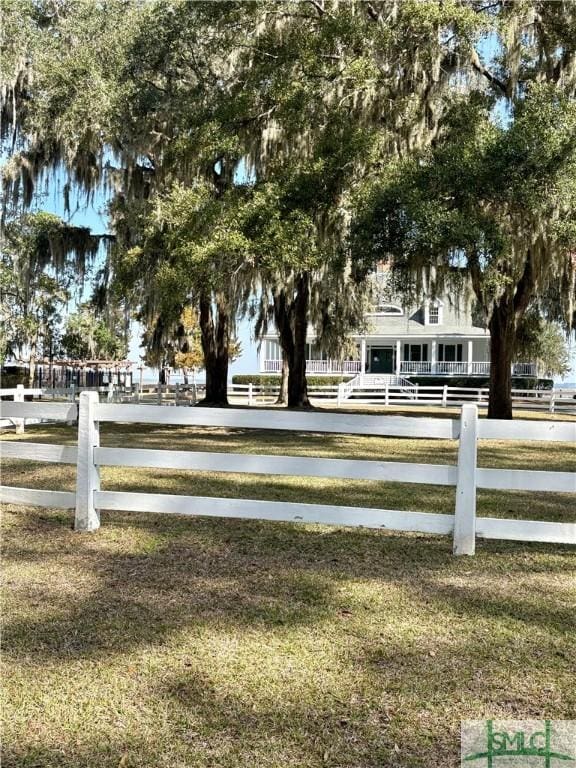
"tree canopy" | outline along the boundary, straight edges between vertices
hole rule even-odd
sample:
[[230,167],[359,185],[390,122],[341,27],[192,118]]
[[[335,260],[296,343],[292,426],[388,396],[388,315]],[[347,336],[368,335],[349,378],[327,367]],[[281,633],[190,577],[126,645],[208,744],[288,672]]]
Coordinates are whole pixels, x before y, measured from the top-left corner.
[[1,355],[3,360],[8,356],[29,364],[29,379],[32,386],[36,361],[43,356],[51,358],[58,355],[62,318],[73,295],[77,292],[88,267],[95,257],[101,240],[91,235],[88,229],[69,225],[53,214],[34,212],[11,218],[4,226],[0,259],[0,317],[2,321]]
[[[236,318],[248,310],[247,296],[260,296],[258,330],[274,321],[289,372],[289,405],[307,405],[304,353],[307,329],[312,322],[322,343],[338,349],[350,328],[359,322],[363,285],[375,262],[394,253],[398,266],[408,265],[421,285],[434,267],[435,281],[466,269],[490,321],[501,301],[524,304],[519,286],[530,249],[530,298],[545,292],[543,277],[564,281],[547,311],[556,314],[570,299],[571,208],[573,176],[569,132],[573,130],[575,8],[571,3],[385,0],[364,1],[200,2],[108,0],[105,4],[33,0],[7,15],[7,26],[15,32],[2,51],[3,140],[12,157],[4,170],[5,199],[27,201],[42,176],[64,166],[69,178],[65,194],[75,187],[90,195],[102,184],[109,190],[111,222],[116,236],[110,264],[112,279],[147,318],[157,317],[165,329],[189,306],[198,311],[210,402],[225,402],[228,350]],[[501,370],[510,356],[518,323],[510,321],[506,313],[505,352],[495,351],[494,369]],[[492,398],[500,414],[508,405],[493,399],[509,385],[494,381]]]

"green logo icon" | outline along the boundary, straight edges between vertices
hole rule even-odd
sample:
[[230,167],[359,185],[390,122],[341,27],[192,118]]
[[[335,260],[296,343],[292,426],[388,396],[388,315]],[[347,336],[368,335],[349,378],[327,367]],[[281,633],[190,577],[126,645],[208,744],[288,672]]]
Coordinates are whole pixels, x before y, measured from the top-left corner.
[[570,763],[576,765],[576,721],[500,721],[488,720],[486,721],[463,721],[462,726],[462,766],[473,764],[483,768],[530,768],[538,766],[542,768],[559,768],[564,765],[568,767]]

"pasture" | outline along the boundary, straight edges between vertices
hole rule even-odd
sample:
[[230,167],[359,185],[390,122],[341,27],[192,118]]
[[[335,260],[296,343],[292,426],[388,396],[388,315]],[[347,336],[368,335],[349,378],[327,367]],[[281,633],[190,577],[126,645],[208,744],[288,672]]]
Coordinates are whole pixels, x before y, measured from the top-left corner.
[[[454,558],[450,537],[311,525],[105,512],[99,532],[82,536],[72,531],[73,511],[5,505],[3,518],[4,604],[4,765],[25,768],[209,767],[370,768],[378,766],[456,766],[459,762],[459,722],[463,718],[516,717],[570,718],[576,708],[574,684],[576,559],[573,547],[480,540],[475,558]],[[115,467],[102,467],[102,488],[444,512],[454,512],[454,488],[429,485]],[[455,464],[457,441],[290,433],[259,430],[101,424],[101,445],[118,446]],[[478,515],[576,522],[576,494],[478,490]],[[479,443],[478,466],[574,471],[576,450],[562,443],[484,441]],[[75,466],[4,460],[2,484],[51,489],[74,489]],[[76,426],[39,425],[3,438],[74,445]]]

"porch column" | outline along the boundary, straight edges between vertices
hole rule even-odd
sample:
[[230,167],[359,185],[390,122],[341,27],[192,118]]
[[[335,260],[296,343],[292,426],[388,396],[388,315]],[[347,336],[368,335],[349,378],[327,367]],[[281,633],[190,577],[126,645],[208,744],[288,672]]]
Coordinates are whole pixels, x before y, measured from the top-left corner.
[[434,374],[436,373],[437,353],[437,341],[432,339],[431,344],[431,373]]
[[362,336],[361,341],[361,346],[360,355],[361,369],[359,373],[364,374],[366,370],[366,350],[367,352],[366,338]]
[[400,375],[401,363],[401,341],[397,339],[396,344],[396,375],[398,376]]
[[472,374],[473,350],[473,340],[468,340],[467,347],[467,372],[469,375]]

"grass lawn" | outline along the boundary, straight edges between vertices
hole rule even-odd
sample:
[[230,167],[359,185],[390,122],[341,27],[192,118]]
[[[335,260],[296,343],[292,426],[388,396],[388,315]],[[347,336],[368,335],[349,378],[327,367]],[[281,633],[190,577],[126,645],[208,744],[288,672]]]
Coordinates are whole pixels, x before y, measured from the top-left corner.
[[[459,720],[492,717],[571,718],[576,710],[576,599],[576,555],[573,548],[481,541],[475,558],[453,558],[450,538],[316,526],[105,512],[100,532],[86,536],[71,532],[72,513],[5,505],[3,519],[4,766],[23,768],[245,768],[361,768],[459,765]],[[103,488],[291,500],[447,512],[453,509],[453,489],[431,486],[214,473],[103,468]],[[457,444],[452,441],[354,437],[104,424],[100,441],[106,445],[455,463]],[[565,444],[480,442],[480,465],[571,471],[575,468],[576,449]],[[479,492],[479,514],[576,521],[576,495]],[[72,488],[74,467],[5,460],[2,483],[33,487]],[[39,426],[16,439],[74,444],[75,427]]]

